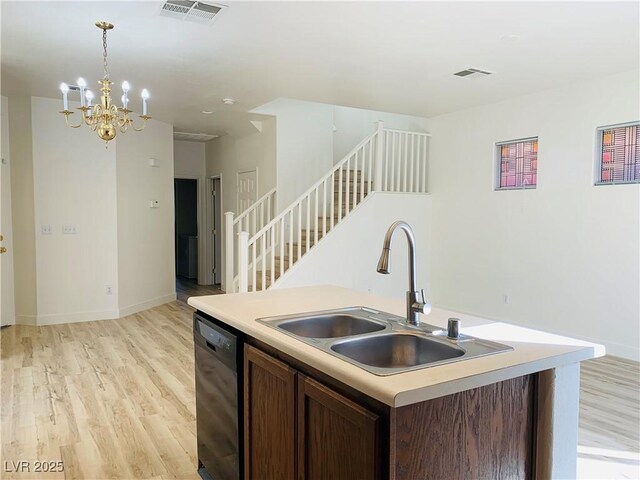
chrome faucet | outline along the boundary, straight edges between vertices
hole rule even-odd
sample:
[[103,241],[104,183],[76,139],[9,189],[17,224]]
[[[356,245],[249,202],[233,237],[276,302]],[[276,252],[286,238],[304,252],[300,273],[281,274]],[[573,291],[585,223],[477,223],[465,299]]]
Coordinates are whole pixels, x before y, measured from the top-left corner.
[[416,269],[415,240],[414,234],[409,224],[403,221],[395,221],[389,228],[385,236],[383,244],[383,249],[377,267],[377,273],[389,274],[389,259],[391,247],[391,241],[394,233],[397,229],[401,229],[405,232],[408,242],[409,278],[409,290],[406,295],[407,299],[407,305],[406,320],[408,324],[417,326],[420,325],[420,313],[428,314],[431,310],[431,306],[425,301],[424,290],[417,290]]

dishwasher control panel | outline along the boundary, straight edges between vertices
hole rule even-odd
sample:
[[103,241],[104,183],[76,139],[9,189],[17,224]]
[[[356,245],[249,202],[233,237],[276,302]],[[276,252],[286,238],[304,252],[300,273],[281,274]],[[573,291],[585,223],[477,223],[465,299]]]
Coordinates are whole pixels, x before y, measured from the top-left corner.
[[230,351],[235,347],[235,338],[230,338],[222,332],[215,329],[199,320],[197,322],[197,327],[200,334],[204,337],[208,344],[218,349],[222,349]]

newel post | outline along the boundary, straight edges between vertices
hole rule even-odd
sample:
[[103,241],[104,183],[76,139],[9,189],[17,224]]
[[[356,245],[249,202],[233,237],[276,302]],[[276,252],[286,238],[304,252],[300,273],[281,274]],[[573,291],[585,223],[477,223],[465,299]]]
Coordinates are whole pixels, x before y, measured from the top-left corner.
[[248,274],[249,270],[248,259],[248,250],[249,232],[240,232],[238,236],[238,262],[239,292],[244,293],[248,292]]
[[373,190],[378,192],[382,191],[382,174],[383,160],[384,140],[383,121],[376,121],[376,152],[375,159],[374,182]]
[[234,237],[234,212],[227,212],[224,214],[225,220],[225,273],[224,273],[226,293],[234,293]]

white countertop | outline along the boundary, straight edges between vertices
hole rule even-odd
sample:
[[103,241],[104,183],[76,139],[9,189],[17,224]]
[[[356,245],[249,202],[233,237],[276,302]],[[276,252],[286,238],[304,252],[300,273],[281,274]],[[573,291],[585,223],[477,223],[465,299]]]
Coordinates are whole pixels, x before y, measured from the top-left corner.
[[505,323],[436,308],[421,319],[426,323],[446,328],[448,317],[459,317],[462,322],[462,333],[512,346],[513,351],[387,376],[377,376],[266,325],[256,322],[258,318],[309,312],[356,306],[364,306],[402,316],[406,313],[404,300],[382,297],[335,286],[315,286],[298,288],[268,290],[263,292],[192,297],[188,299],[189,305],[273,347],[390,406],[397,407],[443,396],[604,355],[603,346]]

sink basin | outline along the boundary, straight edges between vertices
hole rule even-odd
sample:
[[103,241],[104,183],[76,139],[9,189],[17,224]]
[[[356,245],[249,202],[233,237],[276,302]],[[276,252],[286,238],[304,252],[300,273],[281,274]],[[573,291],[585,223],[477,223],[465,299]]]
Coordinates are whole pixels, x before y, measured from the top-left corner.
[[376,332],[385,329],[385,325],[351,314],[330,314],[303,318],[299,318],[294,320],[286,320],[278,324],[278,328],[298,336],[308,338],[333,338],[357,335]]
[[360,306],[256,319],[256,321],[268,326],[376,375],[384,376],[477,358],[483,356],[511,351],[512,347],[462,334],[457,340],[448,340],[441,328],[424,323],[419,326],[409,326],[403,317]]
[[429,338],[408,333],[393,333],[342,341],[332,345],[331,349],[335,352],[362,364],[374,367],[387,369],[408,368],[443,361],[462,356],[466,353],[462,348]]

